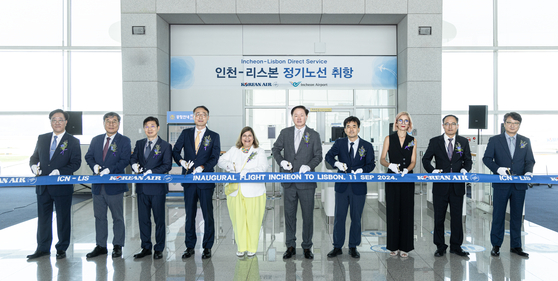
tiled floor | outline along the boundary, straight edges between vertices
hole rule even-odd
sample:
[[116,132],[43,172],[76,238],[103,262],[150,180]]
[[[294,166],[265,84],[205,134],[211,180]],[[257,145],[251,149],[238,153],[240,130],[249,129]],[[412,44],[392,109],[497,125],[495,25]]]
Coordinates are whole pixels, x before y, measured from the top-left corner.
[[[24,257],[35,250],[36,218],[0,231],[0,280],[556,280],[556,270],[558,266],[558,233],[525,221],[524,249],[531,254],[528,260],[509,253],[509,236],[506,236],[500,258],[490,257],[489,229],[491,216],[471,206],[466,221],[465,247],[472,253],[468,259],[451,254],[438,258],[433,256],[436,247],[432,244],[433,214],[426,206],[425,196],[416,195],[415,214],[415,250],[411,252],[409,258],[391,257],[381,249],[385,242],[385,216],[379,211],[377,198],[368,198],[364,213],[364,227],[362,244],[358,249],[361,254],[361,259],[354,259],[348,256],[346,247],[342,256],[330,259],[325,256],[332,248],[332,229],[326,222],[322,209],[316,208],[314,215],[314,260],[305,260],[299,247],[296,258],[283,261],[284,243],[284,224],[282,199],[269,199],[257,255],[253,258],[237,258],[232,229],[225,200],[214,200],[216,231],[216,241],[212,251],[214,256],[208,260],[201,260],[200,238],[197,245],[195,257],[183,260],[181,256],[184,249],[184,213],[183,202],[180,197],[167,199],[167,242],[163,260],[154,260],[150,257],[134,260],[133,254],[140,250],[136,198],[125,197],[125,211],[127,231],[123,257],[114,259],[108,255],[86,260],[85,255],[95,247],[94,222],[91,199],[73,206],[72,241],[66,259],[56,260],[54,245],[51,251],[52,256],[29,261]],[[297,239],[301,239],[301,221],[299,212]],[[203,230],[203,221],[199,212],[198,232]],[[321,205],[317,199],[317,207]]]

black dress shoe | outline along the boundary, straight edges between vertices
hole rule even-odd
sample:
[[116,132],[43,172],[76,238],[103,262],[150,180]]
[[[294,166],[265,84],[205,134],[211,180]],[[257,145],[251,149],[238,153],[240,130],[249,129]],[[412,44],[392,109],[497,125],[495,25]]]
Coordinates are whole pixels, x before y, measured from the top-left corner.
[[296,249],[293,247],[289,247],[285,252],[283,255],[283,259],[287,259],[291,258],[291,257],[296,255]]
[[313,259],[314,257],[314,256],[310,249],[304,249],[304,257],[307,259]]
[[491,251],[491,255],[497,257],[500,255],[500,247],[498,246],[493,246],[492,250]]
[[521,247],[516,247],[518,248],[511,248],[510,251],[512,253],[514,253],[520,256],[525,257],[529,257],[529,254],[523,251]]
[[332,258],[342,254],[342,249],[340,248],[335,248],[334,246],[333,250],[330,251],[327,255],[328,258]]
[[62,259],[66,258],[66,252],[61,250],[57,250],[56,257],[56,259]]
[[27,256],[28,259],[33,259],[38,258],[44,256],[50,255],[50,252],[45,252],[38,250],[37,250],[32,254]]
[[202,259],[207,259],[211,258],[211,249],[205,248],[204,249],[202,255]]
[[156,259],[161,259],[163,256],[163,252],[161,251],[154,251],[153,258]]
[[122,255],[122,246],[118,245],[114,245],[113,247],[112,256],[114,258],[121,257]]
[[357,250],[356,248],[349,248],[349,255],[354,258],[360,258],[360,254]]
[[195,250],[192,248],[187,248],[183,253],[182,258],[188,258],[195,254]]
[[460,248],[461,249],[455,250],[450,249],[450,253],[456,254],[460,256],[463,256],[464,257],[469,255],[469,252],[467,252]]
[[152,254],[152,251],[149,249],[142,248],[141,252],[138,253],[133,256],[135,258],[142,258],[144,257]]
[[97,245],[91,253],[86,254],[86,258],[92,258],[101,255],[107,254],[108,252],[107,248],[106,247],[102,247],[98,245]]
[[434,256],[436,257],[440,257],[445,256],[443,255],[447,252],[445,250],[441,250],[439,249],[435,251]]

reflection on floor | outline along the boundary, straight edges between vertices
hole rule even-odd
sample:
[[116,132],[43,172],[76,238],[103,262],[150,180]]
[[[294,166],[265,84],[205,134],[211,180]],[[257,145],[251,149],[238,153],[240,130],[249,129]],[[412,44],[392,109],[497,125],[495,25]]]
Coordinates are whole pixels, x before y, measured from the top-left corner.
[[[362,245],[358,249],[361,254],[361,259],[353,259],[347,253],[347,248],[343,248],[343,255],[330,259],[325,256],[332,248],[332,229],[327,223],[318,199],[314,215],[314,260],[305,260],[299,245],[296,258],[283,260],[282,255],[285,250],[282,198],[267,199],[267,209],[257,254],[252,258],[237,258],[232,229],[225,200],[214,200],[216,231],[216,241],[212,251],[214,256],[208,260],[202,260],[200,247],[203,224],[201,213],[198,212],[198,241],[195,257],[183,260],[181,256],[184,249],[184,208],[182,198],[170,198],[167,202],[167,241],[163,260],[153,260],[150,256],[135,260],[133,256],[140,248],[136,200],[131,197],[125,198],[125,212],[127,231],[123,257],[115,259],[106,255],[86,260],[85,255],[95,247],[95,240],[92,201],[88,200],[73,206],[72,241],[66,259],[56,261],[54,245],[51,250],[51,256],[29,261],[24,257],[35,250],[36,218],[0,231],[0,280],[505,280],[555,280],[555,270],[558,266],[558,233],[525,221],[524,249],[531,255],[527,260],[509,252],[509,235],[505,239],[499,259],[491,257],[489,235],[491,216],[471,206],[466,222],[464,247],[472,253],[468,259],[452,254],[439,258],[433,257],[435,247],[432,242],[433,214],[427,209],[424,196],[416,195],[415,214],[415,250],[411,252],[408,258],[391,257],[385,251],[385,216],[379,211],[377,198],[368,198],[364,213]],[[298,245],[301,238],[301,220],[299,210],[298,229]]]

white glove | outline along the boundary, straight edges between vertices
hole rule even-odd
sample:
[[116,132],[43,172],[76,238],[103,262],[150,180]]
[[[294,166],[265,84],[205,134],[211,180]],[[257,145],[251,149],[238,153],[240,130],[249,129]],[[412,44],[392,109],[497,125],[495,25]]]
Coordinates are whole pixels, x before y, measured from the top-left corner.
[[533,176],[533,173],[531,172],[527,172],[526,171],[525,176]]
[[226,166],[226,171],[230,172],[234,171],[235,173],[235,165],[232,164],[234,163],[228,163]]
[[302,165],[299,170],[299,173],[305,173],[311,171],[311,168],[310,167],[306,165]]
[[292,164],[289,162],[285,160],[282,160],[280,164],[283,169],[286,170],[291,170],[292,168]]
[[336,161],[334,165],[336,167],[341,171],[346,171],[348,167],[347,166],[346,164],[338,161]]
[[245,177],[248,172],[247,170],[242,170],[241,172],[240,170],[240,175],[241,177]]
[[147,170],[143,175],[144,176],[149,175],[147,174],[152,174],[152,171],[151,170]]
[[109,168],[106,168],[102,170],[99,174],[101,176],[105,175],[110,173],[110,172]]
[[356,174],[364,172],[363,171],[363,169],[361,168],[359,168],[355,171],[351,171],[352,173],[356,175]]
[[94,174],[99,174],[99,172],[101,168],[101,166],[97,164],[93,167]]
[[139,165],[136,163],[135,163],[131,165],[132,170],[137,174],[139,173],[139,168],[138,170]]
[[443,170],[439,169],[435,169],[431,172],[434,173],[442,173]]
[[505,167],[502,167],[498,168],[497,172],[498,174],[504,176],[509,174],[507,172],[509,168]]
[[400,173],[399,168],[399,164],[390,163],[388,167],[389,169],[390,170],[395,173],[398,174]]
[[187,170],[189,170],[194,164],[194,162],[190,160],[190,161],[181,160],[180,162],[182,167],[183,167]]
[[203,168],[200,166],[198,166],[198,168],[197,166],[193,172],[193,174],[200,173],[204,172],[203,171]]
[[401,174],[401,177],[403,177],[408,173],[408,169],[406,168],[404,168]]
[[459,171],[464,175],[468,174],[467,173],[467,170],[463,168]]
[[31,169],[34,175],[40,175],[42,172],[39,167],[38,165],[33,165],[32,164]]
[[49,175],[50,176],[56,176],[60,175],[60,173],[58,169],[54,169]]

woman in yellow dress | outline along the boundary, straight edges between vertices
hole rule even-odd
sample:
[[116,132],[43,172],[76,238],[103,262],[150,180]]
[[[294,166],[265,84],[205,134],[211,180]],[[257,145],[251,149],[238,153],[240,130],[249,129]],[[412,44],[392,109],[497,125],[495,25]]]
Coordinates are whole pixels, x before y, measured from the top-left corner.
[[[265,182],[257,183],[240,183],[237,190],[227,195],[227,204],[234,231],[237,248],[237,256],[242,257],[246,251],[248,257],[254,256],[257,251],[259,238],[266,202],[266,191]],[[266,172],[269,166],[264,148],[259,147],[259,143],[252,128],[250,127],[244,127],[241,132],[235,146],[231,148],[219,158],[218,166],[229,172],[238,173],[243,177],[248,173]]]

